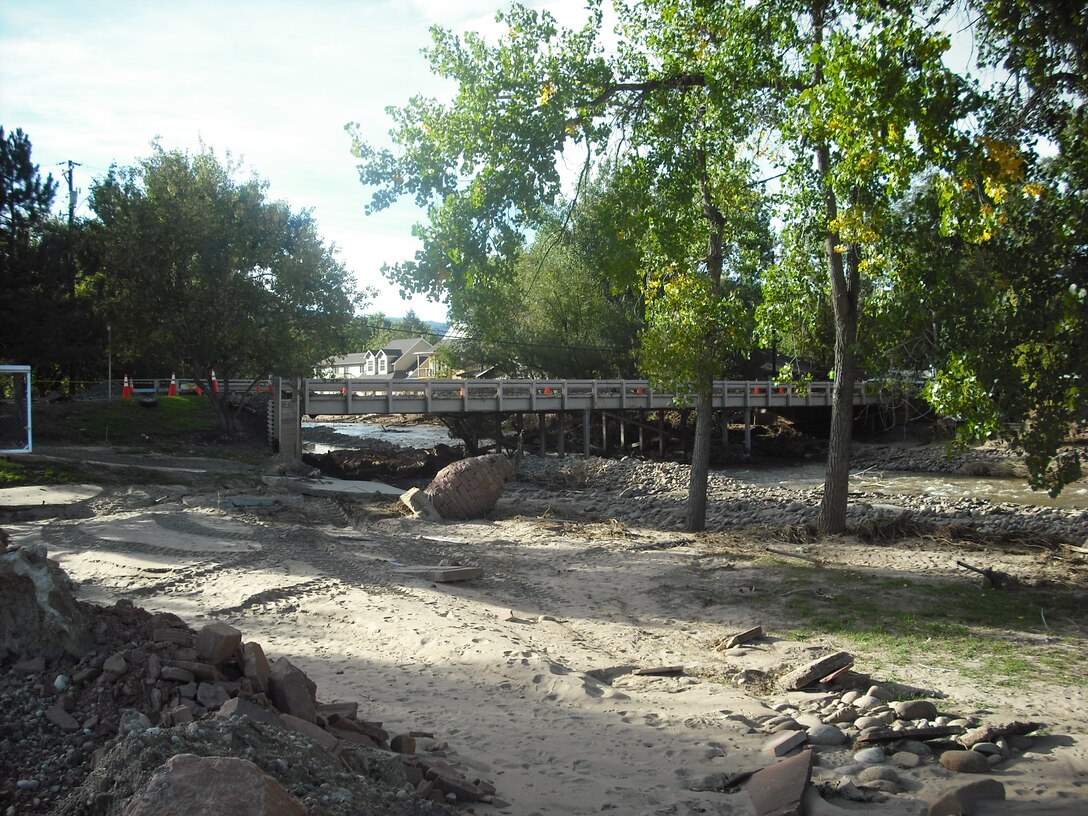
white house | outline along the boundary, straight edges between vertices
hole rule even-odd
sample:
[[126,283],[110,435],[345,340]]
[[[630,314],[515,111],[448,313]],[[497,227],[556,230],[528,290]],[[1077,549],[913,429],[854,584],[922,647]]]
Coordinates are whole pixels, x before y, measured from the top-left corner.
[[371,350],[328,359],[319,368],[321,376],[331,379],[399,379],[431,376],[431,360],[435,349],[429,342],[420,337],[415,339],[393,340],[377,351]]

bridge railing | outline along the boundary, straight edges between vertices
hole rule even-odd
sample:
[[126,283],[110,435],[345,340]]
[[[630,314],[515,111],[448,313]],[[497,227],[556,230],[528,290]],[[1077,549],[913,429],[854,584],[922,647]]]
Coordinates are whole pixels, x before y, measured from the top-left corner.
[[[451,414],[497,412],[546,412],[592,410],[653,410],[692,406],[695,401],[689,396],[654,390],[646,380],[479,379],[380,379],[308,380],[302,382],[302,413],[307,416],[362,414]],[[716,408],[826,407],[832,404],[833,383],[780,384],[769,381],[716,381],[713,385],[712,405]],[[856,405],[880,402],[879,394],[871,392],[864,382],[855,386],[854,401]]]

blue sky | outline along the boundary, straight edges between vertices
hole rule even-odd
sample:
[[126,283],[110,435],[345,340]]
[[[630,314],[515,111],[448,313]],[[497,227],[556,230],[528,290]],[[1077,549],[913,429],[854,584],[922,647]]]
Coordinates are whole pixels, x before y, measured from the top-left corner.
[[[60,181],[63,161],[77,160],[76,186],[83,189],[78,214],[89,215],[85,197],[93,178],[103,175],[112,163],[127,165],[150,153],[150,142],[158,136],[166,149],[196,150],[201,140],[221,156],[228,151],[269,183],[271,197],[287,200],[295,209],[312,208],[322,235],[341,249],[341,258],[362,283],[383,290],[368,310],[401,317],[410,307],[426,319],[445,320],[445,307],[419,298],[407,304],[379,272],[381,264],[411,257],[416,245],[409,232],[420,213],[408,204],[370,217],[362,212],[369,195],[358,180],[345,123],[359,122],[370,143],[384,144],[391,123],[384,111],[388,105],[403,105],[415,92],[447,98],[450,90],[430,74],[420,51],[430,43],[428,27],[435,23],[457,31],[489,31],[502,0],[172,0],[0,0],[0,124],[10,131],[20,126],[32,140],[35,162]],[[550,8],[564,23],[575,24],[583,19],[579,0],[543,0],[530,4]],[[57,205],[67,207],[67,191],[62,181]]]

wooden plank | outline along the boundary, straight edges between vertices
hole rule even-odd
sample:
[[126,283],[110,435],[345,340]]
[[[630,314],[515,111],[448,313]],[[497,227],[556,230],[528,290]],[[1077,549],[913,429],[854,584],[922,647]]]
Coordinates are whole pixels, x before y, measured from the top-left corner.
[[632,674],[647,676],[661,676],[683,674],[683,665],[663,665],[665,666],[648,667],[635,670]]
[[857,743],[864,744],[894,741],[895,740],[913,739],[922,741],[960,735],[965,731],[961,726],[931,726],[916,728],[906,728],[898,730],[884,729],[864,734],[857,738]]
[[732,648],[759,638],[763,636],[763,631],[761,626],[756,626],[736,634],[728,638],[724,638],[716,644],[715,648],[720,651]]
[[819,678],[828,676],[839,669],[853,664],[853,656],[845,652],[837,652],[809,663],[785,675],[781,680],[782,686],[788,690],[800,690],[810,685]]
[[453,582],[473,580],[483,577],[485,571],[480,567],[458,566],[413,566],[397,568],[393,571],[401,574],[414,576],[437,582]]

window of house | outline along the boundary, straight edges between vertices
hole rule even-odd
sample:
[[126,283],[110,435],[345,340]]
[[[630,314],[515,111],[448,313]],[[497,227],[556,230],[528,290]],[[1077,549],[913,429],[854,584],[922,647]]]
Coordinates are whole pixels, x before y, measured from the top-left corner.
[[387,368],[387,358],[383,356],[378,359],[378,374],[383,375],[388,373]]
[[375,362],[373,357],[371,357],[366,359],[365,364],[365,373],[368,375],[374,375]]

